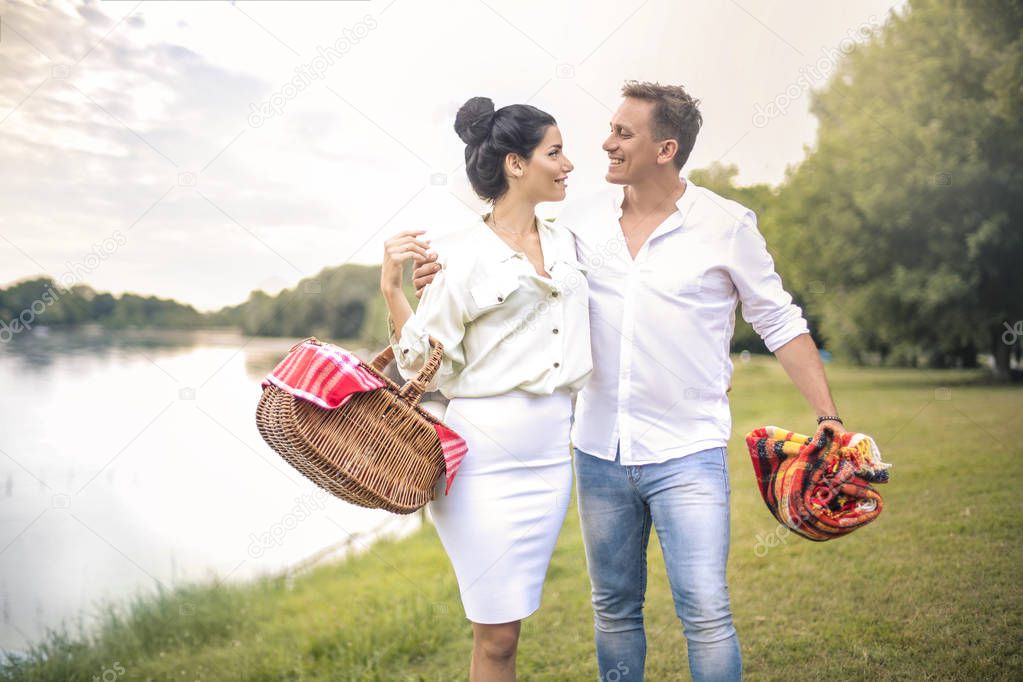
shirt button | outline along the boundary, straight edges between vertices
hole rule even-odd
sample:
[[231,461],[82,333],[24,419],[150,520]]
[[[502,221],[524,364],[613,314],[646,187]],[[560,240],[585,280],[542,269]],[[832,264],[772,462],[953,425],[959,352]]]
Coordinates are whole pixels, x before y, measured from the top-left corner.
[[553,291],[551,294],[551,296],[555,298],[559,296],[559,292],[557,291]]
[[557,328],[555,328],[552,330],[554,334],[558,334],[559,333],[559,329]]
[[560,363],[558,362],[554,362],[553,365],[554,368],[556,368],[560,367]]
[[498,302],[503,302],[504,298],[500,296],[498,296],[497,299]]

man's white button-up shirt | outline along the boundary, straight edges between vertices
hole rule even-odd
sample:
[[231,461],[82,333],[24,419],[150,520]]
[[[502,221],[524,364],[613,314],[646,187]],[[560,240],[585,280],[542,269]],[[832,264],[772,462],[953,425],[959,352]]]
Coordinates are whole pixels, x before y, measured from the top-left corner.
[[597,457],[613,460],[620,442],[621,464],[630,465],[661,462],[727,443],[732,425],[727,393],[733,368],[729,355],[737,302],[742,301],[742,313],[772,352],[808,330],[802,311],[785,291],[752,211],[686,180],[686,189],[677,203],[677,210],[655,229],[633,260],[629,252],[619,222],[624,194],[621,186],[568,204],[556,222],[575,234],[578,259],[588,268],[590,323],[594,372],[578,397],[572,435],[574,447]]

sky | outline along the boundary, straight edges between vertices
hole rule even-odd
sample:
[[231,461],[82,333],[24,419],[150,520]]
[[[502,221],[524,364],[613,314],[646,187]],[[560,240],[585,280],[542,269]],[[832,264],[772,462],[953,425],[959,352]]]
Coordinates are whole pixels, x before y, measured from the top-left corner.
[[[779,183],[813,143],[816,123],[809,111],[810,91],[824,84],[840,58],[903,3],[875,0],[824,3],[800,0],[685,1],[629,0],[548,3],[537,0],[355,0],[332,2],[120,2],[0,0],[0,255],[0,287],[28,277],[47,275],[66,286],[82,282],[98,290],[173,298],[207,311],[242,302],[254,288],[274,293],[324,269],[347,262],[379,263],[385,238],[418,227],[435,236],[464,226],[485,208],[473,195],[463,170],[463,145],[451,128],[456,110],[469,96],[489,96],[499,106],[527,101],[557,118],[568,155],[575,165],[568,191],[582,193],[601,187],[606,158],[600,147],[627,78],[682,85],[699,100],[704,124],[685,172],[718,162],[738,165],[740,183]],[[557,215],[559,206],[541,205],[542,215]]]

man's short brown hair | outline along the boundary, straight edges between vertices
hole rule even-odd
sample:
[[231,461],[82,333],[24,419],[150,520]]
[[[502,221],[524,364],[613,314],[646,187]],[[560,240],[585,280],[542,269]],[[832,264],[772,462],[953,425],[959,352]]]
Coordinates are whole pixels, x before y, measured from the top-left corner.
[[673,160],[679,171],[685,165],[694,146],[697,135],[702,124],[702,118],[698,108],[699,102],[688,94],[683,87],[631,80],[625,83],[622,89],[623,96],[654,102],[651,126],[656,140],[675,139],[678,143],[679,148]]

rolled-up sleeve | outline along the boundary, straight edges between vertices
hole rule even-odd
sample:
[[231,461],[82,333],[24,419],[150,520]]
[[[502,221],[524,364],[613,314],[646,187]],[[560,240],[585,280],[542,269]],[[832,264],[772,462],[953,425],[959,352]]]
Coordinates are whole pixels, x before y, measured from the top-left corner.
[[781,278],[776,271],[774,261],[767,249],[766,241],[758,229],[756,215],[748,210],[735,227],[731,242],[731,256],[729,264],[729,273],[737,290],[742,306],[742,316],[763,340],[769,351],[773,352],[801,334],[809,334],[809,329],[801,308],[793,303],[792,297],[784,288]]
[[405,323],[399,336],[395,337],[392,325],[390,329],[390,340],[399,373],[406,379],[414,378],[422,368],[430,353],[429,336],[433,337],[443,344],[444,352],[439,369],[427,389],[429,391],[435,390],[449,378],[461,371],[465,363],[464,349],[462,343],[468,318],[463,292],[453,283],[447,268],[443,268],[426,288],[415,312]]

